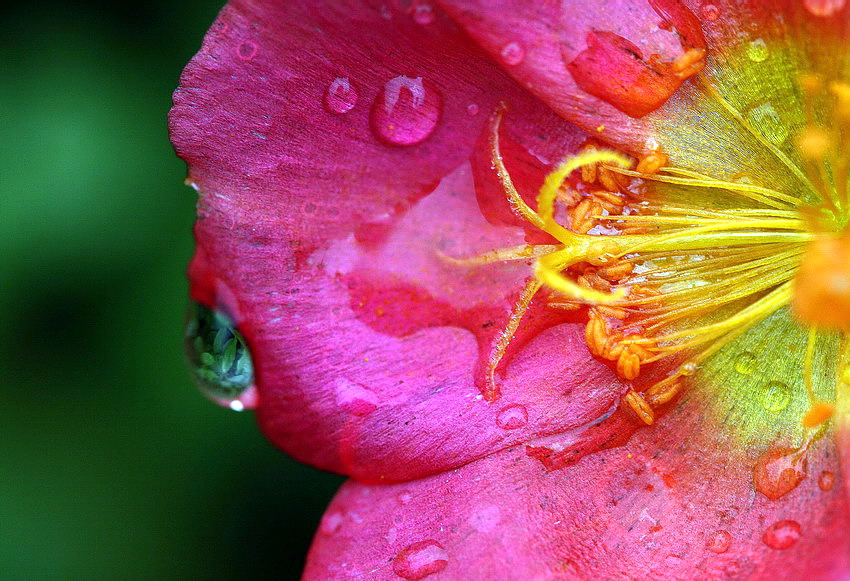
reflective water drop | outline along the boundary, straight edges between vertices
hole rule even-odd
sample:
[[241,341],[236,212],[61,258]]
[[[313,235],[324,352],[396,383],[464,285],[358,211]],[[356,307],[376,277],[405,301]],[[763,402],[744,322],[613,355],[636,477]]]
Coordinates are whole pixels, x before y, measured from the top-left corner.
[[826,492],[832,489],[834,485],[835,479],[835,474],[829,471],[823,471],[819,477],[818,481],[818,485],[821,490]]
[[732,538],[729,532],[721,529],[716,531],[709,536],[706,543],[706,548],[715,553],[721,554],[727,552],[731,545]]
[[702,5],[701,10],[701,15],[708,21],[712,22],[717,21],[720,15],[720,9],[715,5],[711,3]]
[[381,141],[391,145],[405,146],[420,143],[432,134],[439,120],[442,109],[442,98],[438,91],[423,81],[421,77],[398,76],[387,82],[376,99],[372,108],[370,119],[373,130]]
[[467,106],[466,110],[468,115],[473,116],[477,115],[479,112],[479,107],[477,104],[473,103]]
[[415,6],[413,10],[413,17],[414,21],[421,25],[427,25],[433,22],[435,18],[434,9],[430,4],[422,3]]
[[783,550],[791,547],[798,541],[801,535],[801,528],[798,522],[791,520],[785,520],[774,523],[766,530],[762,538],[764,544],[774,549]]
[[358,94],[355,88],[351,84],[347,77],[340,77],[331,82],[325,94],[324,103],[327,110],[332,113],[338,114],[342,114],[346,113],[354,108],[358,99]]
[[407,504],[411,501],[413,497],[411,493],[409,492],[402,492],[398,494],[397,498],[400,504]]
[[242,42],[237,46],[236,50],[236,54],[238,58],[244,61],[249,61],[253,59],[257,52],[258,48],[254,42],[246,40]]
[[763,62],[769,57],[769,50],[764,40],[758,37],[758,39],[751,41],[746,48],[747,57],[754,62]]
[[393,570],[395,574],[409,581],[418,581],[445,569],[448,564],[448,555],[442,545],[434,540],[425,540],[411,544],[396,556],[393,561]]
[[804,7],[812,14],[819,17],[826,17],[831,16],[839,11],[844,7],[846,0],[803,0]]
[[198,303],[192,302],[188,310],[185,334],[185,351],[195,380],[202,392],[213,401],[237,411],[252,407],[252,402],[246,398],[253,383],[253,364],[248,346],[230,318],[219,310],[214,311]]
[[331,535],[338,531],[341,526],[345,516],[340,511],[333,511],[325,514],[322,518],[319,528],[320,532],[326,535]]
[[500,410],[495,421],[499,427],[505,430],[511,430],[520,428],[526,425],[528,421],[528,413],[526,407],[520,404],[511,404]]
[[737,372],[743,375],[750,375],[755,371],[757,360],[757,356],[753,353],[748,351],[740,352],[735,359],[734,366]]
[[791,388],[787,385],[778,381],[771,381],[762,389],[761,400],[762,406],[768,411],[776,413],[785,409],[791,401]]
[[501,49],[501,57],[507,65],[514,66],[519,64],[524,60],[525,54],[524,48],[518,42],[510,42]]
[[800,451],[786,448],[775,448],[767,451],[759,457],[754,468],[753,482],[756,490],[772,500],[778,499],[797,487],[806,478],[806,462],[805,453]]
[[747,113],[751,124],[767,139],[774,144],[778,145],[784,142],[788,137],[790,130],[788,124],[783,121],[780,115],[770,102],[766,102],[752,109]]

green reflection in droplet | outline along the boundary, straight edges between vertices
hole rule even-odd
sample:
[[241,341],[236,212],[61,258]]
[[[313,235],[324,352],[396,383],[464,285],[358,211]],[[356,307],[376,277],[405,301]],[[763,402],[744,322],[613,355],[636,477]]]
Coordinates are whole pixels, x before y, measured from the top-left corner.
[[747,351],[743,351],[737,355],[734,362],[735,370],[742,375],[751,375],[755,369],[757,361],[757,356],[751,352]]
[[209,397],[220,400],[232,400],[237,398],[253,383],[253,364],[248,346],[230,318],[220,311],[215,311],[197,303],[192,302],[189,306],[185,336],[185,349],[192,373],[200,389]]
[[768,58],[769,54],[769,50],[764,40],[760,38],[750,42],[747,47],[746,52],[749,59],[755,62],[762,62]]
[[784,410],[790,402],[791,398],[791,388],[787,385],[778,381],[771,381],[764,386],[761,398],[763,408],[774,413]]

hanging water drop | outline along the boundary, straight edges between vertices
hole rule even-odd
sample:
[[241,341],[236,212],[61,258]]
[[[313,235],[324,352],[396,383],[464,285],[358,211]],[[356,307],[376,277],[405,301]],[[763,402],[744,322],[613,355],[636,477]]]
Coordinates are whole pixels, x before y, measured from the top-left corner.
[[347,77],[340,77],[331,82],[325,94],[324,101],[325,107],[329,112],[337,114],[343,114],[348,112],[354,108],[358,99],[358,93]]
[[764,409],[771,412],[777,413],[785,409],[791,401],[791,388],[787,385],[778,381],[771,381],[763,389],[761,397],[761,402]]
[[755,62],[763,62],[769,57],[769,50],[764,40],[760,38],[751,41],[746,48],[746,53],[749,59]]
[[792,520],[784,520],[773,524],[766,530],[762,538],[763,542],[769,547],[774,549],[781,550],[787,549],[796,544],[802,534],[800,524]]
[[757,360],[757,356],[751,352],[747,351],[743,351],[736,356],[734,363],[734,368],[739,374],[746,375],[750,375],[755,371]]
[[243,337],[229,317],[220,311],[210,309],[198,303],[192,302],[189,307],[185,335],[185,349],[194,379],[203,393],[212,400],[237,412],[254,406],[250,395],[253,382],[253,365],[249,349]]
[[729,532],[721,529],[714,532],[708,537],[706,544],[706,548],[714,553],[721,554],[727,552],[731,545],[732,538]]
[[510,42],[501,49],[501,57],[507,65],[514,66],[519,64],[524,60],[525,54],[524,48],[518,42]]
[[435,540],[424,540],[409,545],[393,559],[393,572],[400,577],[409,581],[419,581],[429,576],[445,569],[448,564],[448,555],[443,546]]
[[373,104],[370,117],[372,129],[380,140],[390,145],[405,146],[417,144],[428,138],[433,132],[440,118],[442,110],[442,98],[439,92],[420,77],[398,76],[387,82]]

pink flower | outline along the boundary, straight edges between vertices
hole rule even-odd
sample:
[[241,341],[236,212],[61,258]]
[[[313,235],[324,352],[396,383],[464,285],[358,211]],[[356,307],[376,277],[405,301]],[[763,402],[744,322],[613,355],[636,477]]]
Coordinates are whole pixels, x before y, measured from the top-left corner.
[[850,136],[849,13],[842,0],[717,1],[641,0],[384,2],[240,1],[226,6],[181,79],[171,116],[172,138],[200,195],[190,293],[199,306],[190,328],[189,354],[209,396],[235,409],[253,408],[268,439],[299,460],[350,476],[323,517],[309,557],[304,579],[684,579],[701,578],[841,579],[850,574],[850,543],[846,469],[850,391],[848,220],[847,174]]

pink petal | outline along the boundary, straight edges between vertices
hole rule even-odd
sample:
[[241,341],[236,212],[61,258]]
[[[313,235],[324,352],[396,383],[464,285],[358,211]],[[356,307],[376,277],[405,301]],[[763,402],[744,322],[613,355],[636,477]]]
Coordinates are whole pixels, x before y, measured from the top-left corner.
[[[525,262],[472,268],[453,266],[438,254],[461,257],[523,242],[526,232],[515,221],[494,219],[495,208],[505,202],[500,190],[473,187],[473,177],[490,170],[487,157],[467,161],[499,100],[510,103],[504,134],[506,146],[523,151],[522,170],[512,156],[520,186],[536,188],[545,172],[585,139],[504,75],[439,11],[427,25],[402,12],[358,3],[330,3],[319,9],[307,2],[281,4],[238,2],[228,5],[184,75],[170,122],[177,150],[190,163],[190,178],[202,192],[196,229],[198,248],[190,270],[193,298],[231,313],[250,345],[257,373],[259,423],[271,440],[299,459],[369,480],[407,479],[449,469],[516,443],[583,425],[607,413],[623,388],[609,368],[588,357],[581,324],[555,319],[538,303],[527,316],[503,374],[502,397],[493,404],[482,400],[475,380],[482,356],[503,327],[531,269]],[[416,145],[389,146],[370,115],[388,99],[409,99],[417,91],[384,84],[401,76],[423,79],[424,90],[439,92],[440,117],[432,133]],[[399,127],[414,127],[416,115],[403,118]],[[329,112],[325,90],[335,83]],[[425,95],[426,121],[434,120]]]
[[[842,481],[823,488],[820,475],[835,469],[835,449],[830,436],[815,443],[808,458],[808,475],[798,487],[774,501],[753,489],[753,468],[759,450],[729,448],[735,429],[707,422],[706,394],[693,392],[673,413],[651,430],[640,430],[627,444],[586,457],[575,466],[549,470],[529,454],[529,446],[516,446],[444,474],[409,483],[377,486],[348,482],[332,502],[316,535],[304,579],[343,579],[361,575],[371,579],[490,579],[555,580],[580,579],[844,579],[850,572],[850,515]],[[580,433],[570,432],[536,442],[537,446],[570,448]]]

